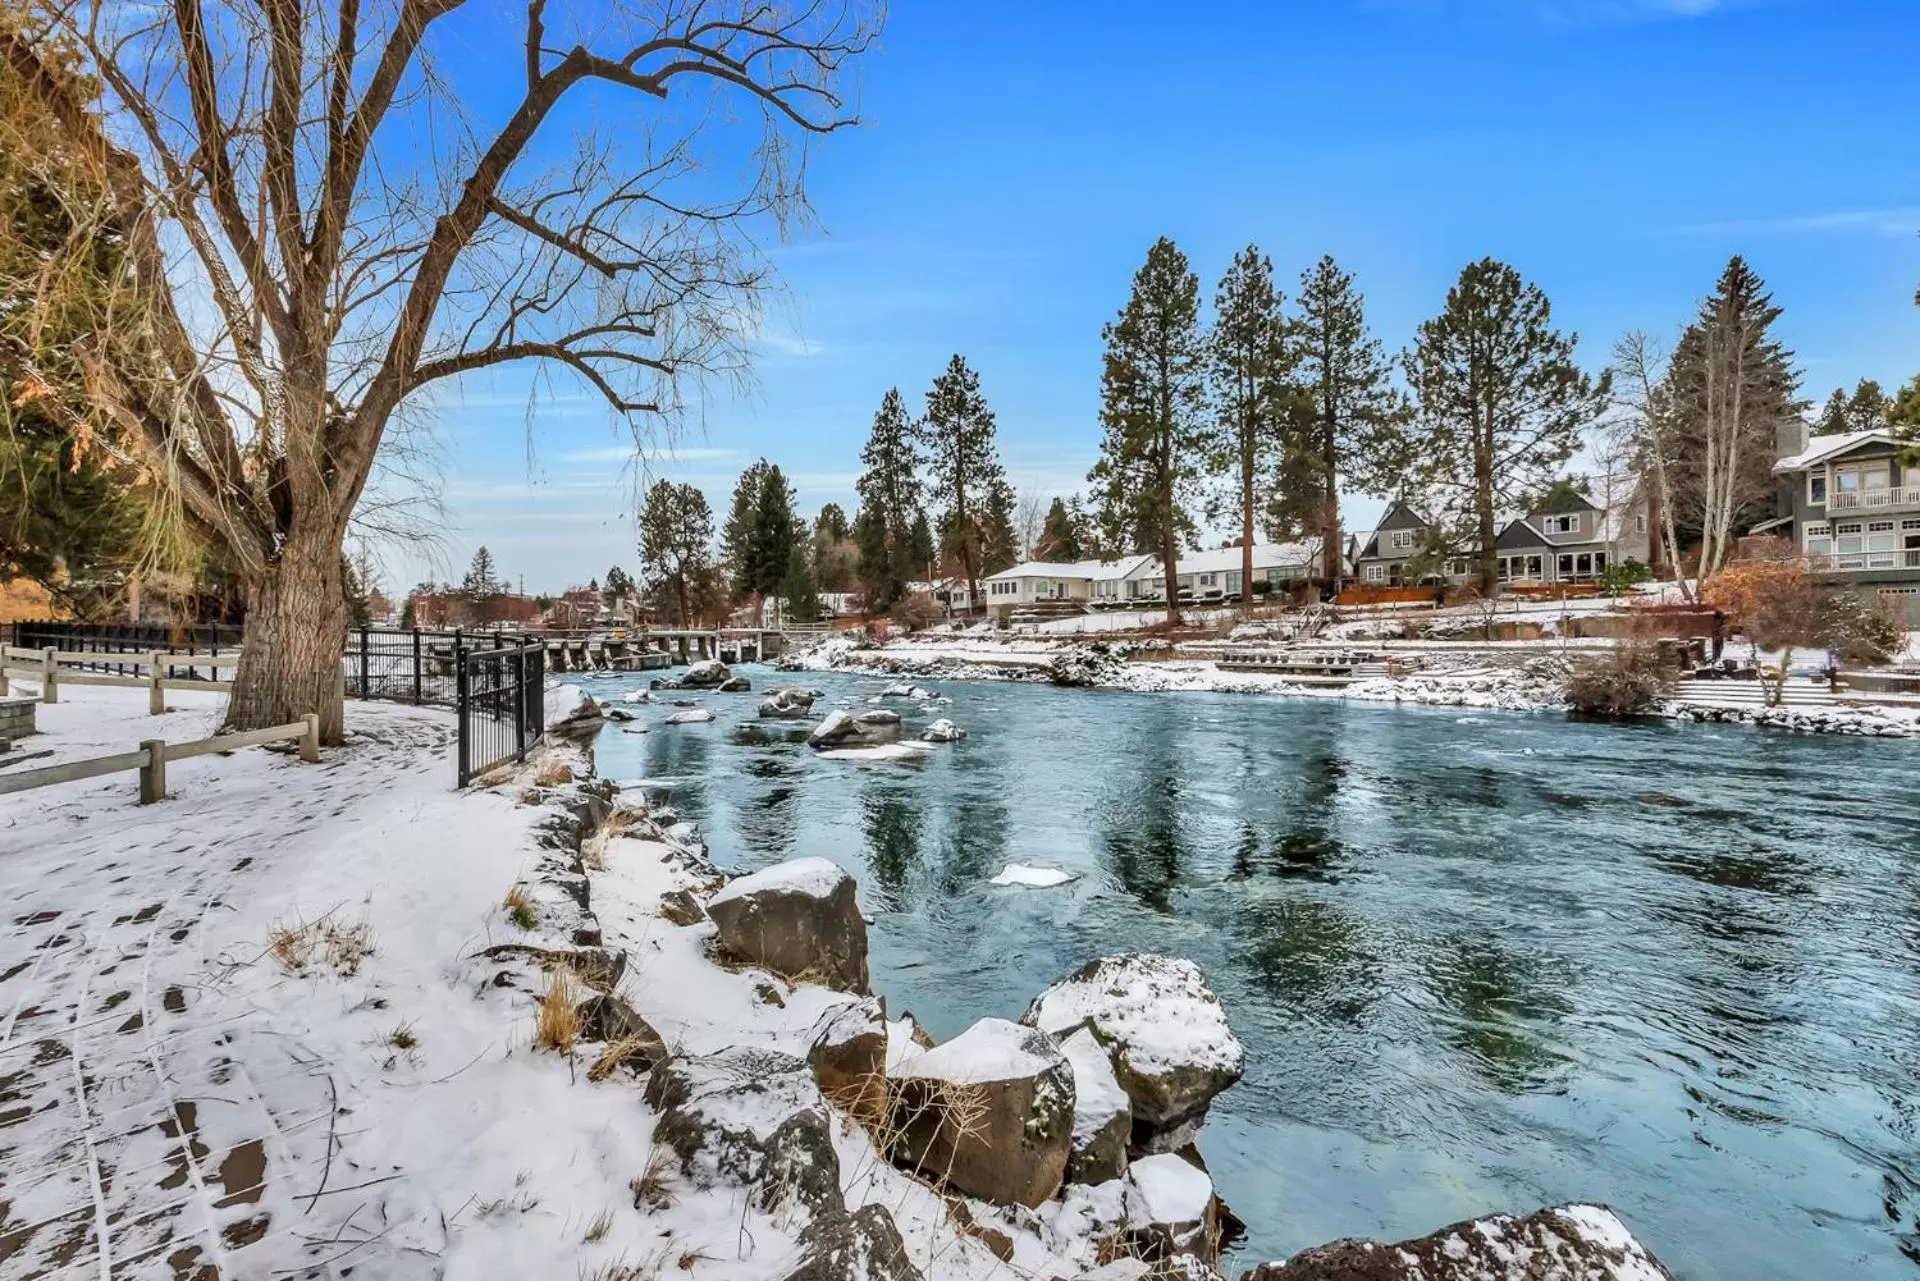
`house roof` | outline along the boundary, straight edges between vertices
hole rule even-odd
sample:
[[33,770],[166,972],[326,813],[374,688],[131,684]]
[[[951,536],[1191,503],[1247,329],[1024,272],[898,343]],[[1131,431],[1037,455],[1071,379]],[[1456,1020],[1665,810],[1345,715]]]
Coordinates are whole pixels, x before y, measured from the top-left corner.
[[[1282,543],[1257,544],[1252,548],[1255,571],[1272,567],[1305,568],[1314,564],[1321,550],[1321,542],[1317,539],[1303,539]],[[1237,545],[1194,552],[1181,557],[1177,563],[1177,572],[1183,574],[1239,571],[1243,564],[1243,549]]]
[[1821,463],[1850,451],[1860,445],[1874,442],[1893,443],[1891,433],[1885,429],[1871,429],[1862,431],[1815,436],[1808,439],[1804,449],[1798,454],[1780,458],[1772,469],[1777,473],[1803,469]]
[[986,577],[983,581],[1004,581],[1031,578],[1077,578],[1091,580],[1117,579],[1129,576],[1152,558],[1147,556],[1135,556],[1116,561],[1100,561],[1060,562],[1028,561]]

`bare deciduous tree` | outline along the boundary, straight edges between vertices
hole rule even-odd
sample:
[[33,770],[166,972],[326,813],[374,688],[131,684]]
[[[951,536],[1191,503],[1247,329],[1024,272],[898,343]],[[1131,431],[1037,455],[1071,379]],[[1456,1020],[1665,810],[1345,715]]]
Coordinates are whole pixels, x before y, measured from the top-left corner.
[[[587,385],[643,440],[681,404],[688,379],[741,372],[767,277],[755,233],[804,213],[805,140],[853,123],[842,83],[875,36],[880,16],[859,0],[599,0],[549,14],[546,0],[528,0],[503,40],[500,14],[464,0],[76,0],[0,21],[5,66],[58,119],[66,144],[96,164],[106,195],[99,222],[122,238],[137,311],[115,327],[140,332],[159,356],[143,364],[113,359],[111,332],[86,353],[94,408],[164,487],[180,520],[242,577],[250,622],[227,719],[238,727],[272,724],[318,710],[329,741],[340,738],[339,657],[346,611],[341,542],[391,427],[439,383],[517,362],[534,362]],[[50,62],[50,50],[72,46],[103,97],[92,104]],[[431,56],[444,43],[461,51],[458,68]]]
[[[1681,570],[1674,495],[1671,454],[1678,448],[1665,388],[1667,357],[1658,340],[1637,329],[1623,336],[1613,347],[1615,405],[1623,412],[1613,425],[1613,447],[1641,477],[1654,513],[1649,535],[1664,549],[1659,559],[1672,567],[1685,599],[1695,600],[1693,584]],[[1610,548],[1610,564],[1616,559]]]

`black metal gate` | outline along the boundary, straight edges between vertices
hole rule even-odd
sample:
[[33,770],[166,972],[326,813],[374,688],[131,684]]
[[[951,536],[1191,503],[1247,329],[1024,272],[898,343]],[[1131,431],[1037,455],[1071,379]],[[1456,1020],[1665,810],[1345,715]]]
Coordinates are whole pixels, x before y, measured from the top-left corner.
[[457,787],[464,787],[475,777],[508,760],[520,761],[544,733],[544,689],[545,645],[540,641],[483,650],[460,650],[456,656],[456,709],[458,721]]

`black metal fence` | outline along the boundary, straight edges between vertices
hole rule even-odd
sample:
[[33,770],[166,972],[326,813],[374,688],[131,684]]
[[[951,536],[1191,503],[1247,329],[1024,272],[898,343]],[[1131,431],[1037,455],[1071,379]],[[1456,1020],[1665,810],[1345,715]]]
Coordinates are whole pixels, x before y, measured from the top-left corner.
[[459,726],[457,772],[457,786],[463,787],[475,777],[509,760],[520,761],[544,733],[544,676],[546,652],[544,642],[534,641],[493,649],[459,651],[455,662],[456,706]]
[[[166,624],[96,624],[68,621],[41,620],[10,623],[11,645],[38,650],[50,648],[67,652],[123,653],[142,656],[157,650],[186,654],[231,655],[239,649],[243,630],[239,625],[219,623]],[[141,675],[138,667],[104,662],[74,665],[82,669],[121,675]],[[169,675],[177,679],[224,679],[219,668],[193,669],[175,668]]]
[[507,631],[399,629],[366,627],[349,630],[343,654],[343,688],[347,697],[388,700],[454,706],[458,700],[457,673],[462,656],[475,650],[495,650],[531,643],[525,635]]

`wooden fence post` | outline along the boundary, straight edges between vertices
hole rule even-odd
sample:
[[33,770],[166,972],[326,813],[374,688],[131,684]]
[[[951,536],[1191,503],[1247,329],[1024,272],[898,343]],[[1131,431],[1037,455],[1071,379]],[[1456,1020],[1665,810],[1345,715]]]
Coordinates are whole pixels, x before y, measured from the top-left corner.
[[143,805],[158,802],[166,797],[166,744],[164,740],[147,740],[140,745],[147,754],[149,760],[139,770],[140,795],[139,803]]
[[149,682],[149,715],[161,715],[165,712],[164,697],[164,671],[162,655],[159,651],[154,651],[147,657],[150,665]]
[[315,713],[306,713],[303,718],[306,727],[300,740],[300,757],[302,761],[316,764],[319,760],[319,716]]
[[46,704],[54,704],[58,702],[58,679],[57,650],[50,647],[42,651],[42,702]]

